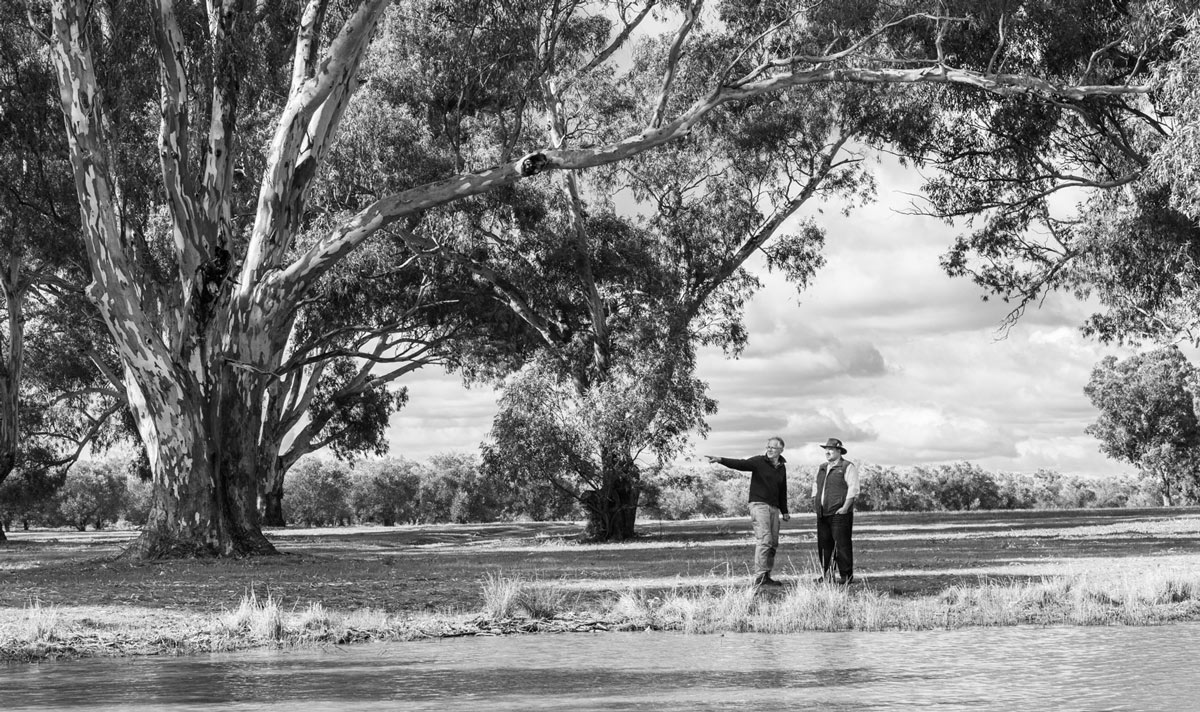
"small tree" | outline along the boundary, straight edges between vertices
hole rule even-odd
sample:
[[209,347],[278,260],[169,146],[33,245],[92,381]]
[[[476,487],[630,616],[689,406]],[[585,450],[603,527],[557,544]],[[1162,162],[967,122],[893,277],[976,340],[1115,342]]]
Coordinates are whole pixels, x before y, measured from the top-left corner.
[[1087,428],[1087,432],[1101,440],[1101,452],[1135,466],[1155,476],[1161,485],[1163,506],[1171,506],[1179,497],[1193,502],[1200,478],[1193,464],[1200,456],[1200,423],[1197,419],[1190,385],[1197,377],[1196,370],[1177,347],[1171,346],[1135,355],[1122,361],[1110,356],[1101,361],[1093,371],[1085,392],[1100,412],[1098,420]]
[[677,465],[669,465],[650,472],[643,482],[642,507],[664,519],[673,520],[687,519],[696,516],[719,516],[725,514],[725,503],[721,486],[725,480],[710,468],[685,467]]
[[856,501],[856,508],[862,502],[861,508],[865,510],[878,511],[930,511],[938,508],[931,483],[933,475],[919,467],[908,473],[899,471],[895,468],[864,465],[860,475],[860,499]]
[[346,495],[350,488],[350,478],[346,466],[338,462],[320,458],[307,458],[299,462],[288,474],[288,487],[283,498],[283,506],[288,520],[310,526],[329,526],[349,523],[352,514]]
[[977,465],[965,462],[937,467],[934,494],[943,509],[950,511],[957,511],[999,508],[1001,501],[1000,490],[993,476]]
[[430,472],[443,481],[442,492],[449,495],[447,514],[449,521],[459,523],[492,521],[498,518],[501,510],[501,504],[499,500],[500,488],[495,482],[482,474],[478,458],[473,455],[456,453],[434,455],[429,461]]
[[385,526],[393,526],[398,522],[417,521],[421,481],[420,466],[407,460],[390,458],[358,464],[350,478],[349,502],[356,520],[377,522]]
[[62,486],[64,479],[62,470],[51,470],[41,467],[18,467],[6,478],[0,481],[0,527],[11,529],[12,522],[18,522],[27,530],[32,522],[43,522],[53,518],[54,496],[58,488]]
[[56,511],[60,520],[83,532],[90,523],[98,530],[103,528],[106,524],[116,522],[125,511],[127,500],[126,480],[118,464],[111,462],[83,462],[75,465],[68,474],[65,483],[56,495]]

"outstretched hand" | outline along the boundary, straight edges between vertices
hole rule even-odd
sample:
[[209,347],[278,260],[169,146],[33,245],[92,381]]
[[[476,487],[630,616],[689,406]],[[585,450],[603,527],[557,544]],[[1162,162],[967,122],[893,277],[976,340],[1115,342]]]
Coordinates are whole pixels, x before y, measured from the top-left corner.
[[706,458],[709,463],[716,463],[718,462],[720,458],[714,456],[708,455],[703,456]]

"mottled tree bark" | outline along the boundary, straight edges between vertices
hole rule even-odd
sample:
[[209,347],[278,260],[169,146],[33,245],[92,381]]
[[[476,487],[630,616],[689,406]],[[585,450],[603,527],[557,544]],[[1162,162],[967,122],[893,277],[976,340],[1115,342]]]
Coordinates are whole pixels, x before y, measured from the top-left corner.
[[209,5],[213,76],[207,130],[198,146],[203,153],[198,174],[189,158],[193,96],[173,1],[146,0],[154,19],[154,38],[160,65],[161,105],[160,156],[164,186],[171,212],[178,280],[158,282],[145,271],[137,256],[139,236],[126,234],[116,211],[120,186],[110,167],[103,96],[94,67],[87,4],[79,0],[54,0],[51,5],[54,55],[64,119],[93,281],[88,291],[114,337],[136,426],[147,449],[155,488],[149,524],[127,554],[137,558],[256,555],[274,552],[259,525],[258,494],[262,475],[257,443],[262,429],[265,385],[275,377],[303,288],[288,288],[275,278],[295,234],[314,167],[327,146],[354,85],[359,61],[385,0],[362,0],[328,48],[327,58],[316,44],[322,34],[324,0],[309,1],[302,19],[291,98],[281,116],[262,185],[251,247],[239,273],[230,254],[233,146],[240,71],[238,53],[255,18],[254,3],[241,0]]

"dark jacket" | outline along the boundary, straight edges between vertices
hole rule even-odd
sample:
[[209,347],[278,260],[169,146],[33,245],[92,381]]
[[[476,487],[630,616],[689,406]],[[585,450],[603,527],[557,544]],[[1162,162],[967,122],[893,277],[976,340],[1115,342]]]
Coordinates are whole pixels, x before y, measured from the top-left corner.
[[787,496],[786,461],[781,455],[778,466],[772,465],[770,459],[763,454],[746,459],[719,458],[719,463],[732,469],[751,472],[749,501],[766,503],[778,507],[782,515],[788,513]]

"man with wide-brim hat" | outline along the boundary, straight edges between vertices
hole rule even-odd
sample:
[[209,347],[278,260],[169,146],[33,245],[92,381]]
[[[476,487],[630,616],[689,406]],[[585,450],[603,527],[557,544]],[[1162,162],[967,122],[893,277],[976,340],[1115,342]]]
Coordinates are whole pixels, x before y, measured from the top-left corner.
[[821,446],[825,452],[825,461],[818,468],[812,491],[813,505],[817,521],[817,545],[822,574],[818,581],[832,581],[832,565],[836,563],[840,583],[848,584],[854,581],[854,572],[852,538],[853,522],[853,506],[859,490],[859,475],[857,466],[842,457],[848,452],[839,438],[830,438]]

